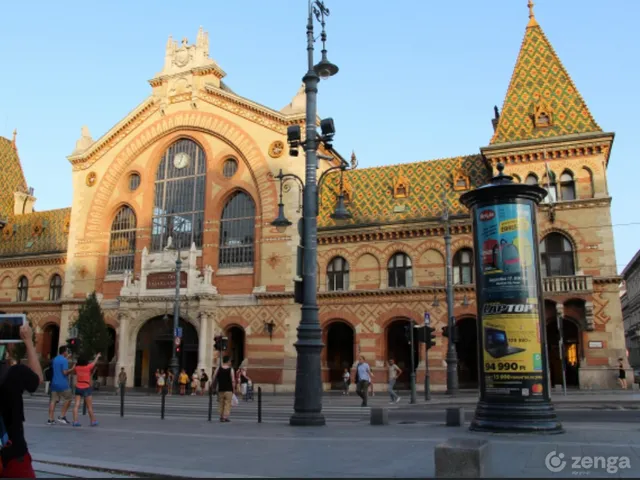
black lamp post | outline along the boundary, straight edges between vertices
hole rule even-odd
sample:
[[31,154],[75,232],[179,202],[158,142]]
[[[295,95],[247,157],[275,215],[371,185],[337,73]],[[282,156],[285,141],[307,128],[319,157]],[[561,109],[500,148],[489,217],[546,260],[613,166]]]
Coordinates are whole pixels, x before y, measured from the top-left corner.
[[445,231],[444,238],[445,244],[446,278],[446,293],[447,313],[448,319],[447,323],[449,335],[447,346],[446,361],[447,365],[446,388],[446,394],[453,395],[458,393],[458,362],[457,351],[455,343],[457,341],[456,328],[456,323],[454,313],[454,300],[453,277],[451,247],[451,232],[449,220],[449,213],[448,204],[446,196],[446,190],[443,189],[442,199],[443,201],[443,214],[442,218],[445,226]]
[[[338,68],[327,59],[326,44],[325,19],[330,13],[321,0],[309,0],[308,5],[307,40],[307,51],[308,69],[303,78],[306,96],[306,135],[303,141],[299,125],[289,126],[287,133],[291,156],[297,156],[299,145],[305,149],[305,181],[294,175],[281,173],[276,177],[280,182],[280,200],[277,219],[271,223],[279,229],[287,228],[292,223],[285,217],[282,196],[283,183],[289,179],[297,179],[303,194],[303,211],[302,222],[299,227],[301,236],[301,248],[303,259],[301,271],[302,283],[301,298],[302,296],[301,319],[298,329],[298,339],[295,345],[297,354],[294,412],[290,419],[290,424],[296,426],[320,426],[325,424],[325,419],[322,413],[322,387],[320,354],[323,347],[317,302],[317,236],[318,188],[324,176],[329,171],[338,168],[344,169],[344,165],[327,170],[317,184],[316,171],[318,164],[317,149],[321,141],[331,151],[331,143],[335,130],[332,118],[321,120],[321,136],[316,130],[317,103],[317,88],[320,78],[327,79],[338,72]],[[314,66],[314,15],[321,24],[322,60]],[[345,218],[346,208],[333,218]],[[341,204],[344,208],[344,197]]]
[[[172,355],[169,363],[169,367],[174,376],[174,382],[178,382],[179,366],[178,352],[179,346],[177,342],[182,341],[178,339],[178,333],[180,314],[180,299],[181,277],[181,267],[182,263],[181,256],[181,239],[179,235],[176,238],[176,242],[175,249],[177,254],[175,272],[175,291],[174,304],[173,327],[173,338]],[[183,218],[177,228],[173,227],[173,232],[175,232],[183,227],[185,221]],[[172,225],[176,222],[177,217],[175,215],[171,217]],[[168,317],[166,313],[164,317]]]
[[563,428],[557,417],[550,399],[543,295],[539,265],[538,238],[536,220],[537,205],[548,194],[542,187],[512,182],[512,177],[503,174],[504,165],[497,164],[498,173],[489,184],[462,195],[459,201],[471,210],[474,233],[474,249],[476,253],[476,293],[479,317],[478,332],[480,359],[480,397],[470,429],[475,431],[563,433]]

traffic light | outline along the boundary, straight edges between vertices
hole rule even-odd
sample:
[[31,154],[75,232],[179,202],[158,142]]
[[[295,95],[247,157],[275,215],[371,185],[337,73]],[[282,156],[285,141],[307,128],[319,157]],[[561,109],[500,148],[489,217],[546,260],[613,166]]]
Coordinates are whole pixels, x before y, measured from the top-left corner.
[[66,345],[69,352],[73,354],[77,354],[80,348],[80,342],[79,338],[75,337],[67,339],[67,345]]
[[425,327],[426,339],[426,348],[429,349],[435,346],[436,344],[435,340],[436,340],[435,328],[428,326]]
[[449,336],[449,327],[447,326],[443,326],[442,329],[442,336],[448,338]]
[[457,326],[454,325],[453,331],[451,332],[449,331],[449,327],[447,326],[442,327],[442,336],[445,337],[450,338],[451,341],[456,342],[457,342]]
[[218,351],[226,351],[228,347],[228,337],[220,335],[214,337],[214,349]]

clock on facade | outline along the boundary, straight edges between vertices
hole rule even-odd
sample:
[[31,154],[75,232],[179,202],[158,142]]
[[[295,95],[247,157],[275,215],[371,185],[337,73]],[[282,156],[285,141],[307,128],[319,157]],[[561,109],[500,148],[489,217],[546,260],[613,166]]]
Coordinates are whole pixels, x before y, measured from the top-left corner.
[[184,152],[180,152],[175,155],[173,160],[175,168],[180,169],[184,168],[188,166],[190,162],[190,158],[188,154]]

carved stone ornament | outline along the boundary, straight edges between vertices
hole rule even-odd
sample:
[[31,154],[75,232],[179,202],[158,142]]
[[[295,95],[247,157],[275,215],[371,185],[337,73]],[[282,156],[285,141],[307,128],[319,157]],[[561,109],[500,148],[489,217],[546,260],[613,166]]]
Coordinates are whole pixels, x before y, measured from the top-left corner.
[[89,172],[86,177],[86,185],[90,187],[92,187],[96,184],[97,178],[97,174],[94,172]]
[[2,235],[4,240],[8,240],[12,238],[15,232],[14,228],[12,224],[8,224],[3,228],[2,233]]
[[353,198],[353,188],[350,182],[347,178],[344,178],[343,183],[343,191],[344,199],[345,203],[351,203]]
[[396,179],[393,190],[393,194],[394,198],[407,198],[409,195],[409,189],[410,187],[408,177],[401,175]]
[[281,140],[277,140],[273,142],[272,142],[269,148],[268,152],[270,157],[274,158],[278,158],[281,157],[284,152],[284,144]]
[[470,186],[470,178],[461,171],[459,170],[453,173],[453,185],[454,191],[464,191],[469,190]]
[[38,220],[33,224],[32,229],[32,234],[33,236],[37,236],[41,235],[44,229],[44,225],[42,221],[43,220]]

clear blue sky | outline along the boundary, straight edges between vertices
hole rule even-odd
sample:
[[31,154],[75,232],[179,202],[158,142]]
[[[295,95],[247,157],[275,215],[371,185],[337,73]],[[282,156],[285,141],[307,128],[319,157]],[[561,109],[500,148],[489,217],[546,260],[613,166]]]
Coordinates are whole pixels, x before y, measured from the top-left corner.
[[[210,33],[210,54],[227,73],[226,83],[239,94],[278,110],[288,103],[298,89],[306,67],[305,46],[306,0],[240,1],[215,0],[176,2],[142,0],[101,2],[36,0],[4,3],[0,43],[3,47],[3,66],[0,78],[0,135],[10,138],[14,128],[18,128],[18,146],[29,185],[35,188],[38,211],[71,205],[71,169],[66,157],[73,150],[82,125],[86,124],[96,140],[151,93],[147,80],[162,68],[168,34],[179,40],[186,35],[193,44],[199,25]],[[456,1],[414,0],[325,0],[332,13],[327,24],[329,58],[341,67],[339,75],[320,85],[319,102],[320,115],[334,117],[337,130],[335,146],[346,155],[355,149],[362,167],[430,159],[473,153],[489,143],[494,104],[501,107],[528,19],[527,0]],[[602,129],[617,133],[609,168],[609,186],[613,196],[613,224],[635,224],[614,227],[619,271],[640,247],[640,211],[637,207],[638,178],[637,155],[640,71],[638,25],[640,2],[633,0],[536,0],[536,16]]]

